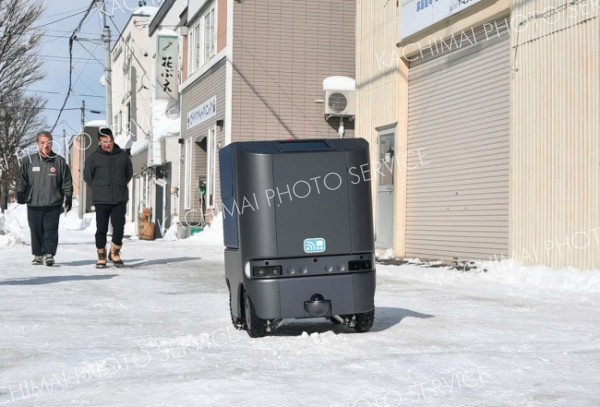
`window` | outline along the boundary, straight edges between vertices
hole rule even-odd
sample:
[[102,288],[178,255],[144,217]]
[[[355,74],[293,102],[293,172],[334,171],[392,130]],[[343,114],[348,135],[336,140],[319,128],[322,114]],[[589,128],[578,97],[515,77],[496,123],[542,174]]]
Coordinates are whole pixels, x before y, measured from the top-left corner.
[[123,71],[124,85],[125,97],[131,92],[131,74],[132,46],[132,40],[130,34],[124,41],[123,66]]
[[200,64],[200,54],[199,50],[200,42],[200,23],[198,23],[191,29],[191,36],[190,53],[191,51],[190,60],[190,72],[194,72],[199,68]]
[[216,49],[216,42],[215,9],[214,4],[211,4],[200,17],[197,22],[193,24],[190,31],[189,48],[189,63],[190,73],[194,72],[207,62],[211,57],[215,55]]
[[137,140],[136,136],[137,134],[136,128],[133,125],[132,111],[131,107],[131,103],[127,103],[126,107],[127,109],[127,121],[126,126],[127,124],[126,132],[127,136],[132,138],[133,140]]
[[121,134],[123,133],[122,124],[122,111],[120,111],[114,116],[113,127],[113,132],[117,134]]
[[184,163],[185,172],[184,173],[185,178],[184,183],[184,209],[188,210],[191,209],[192,199],[191,187],[192,173],[192,138],[188,138],[185,142]]
[[213,6],[203,18],[204,22],[204,39],[203,43],[204,47],[204,57],[203,62],[206,63],[215,53],[215,15],[214,8]]

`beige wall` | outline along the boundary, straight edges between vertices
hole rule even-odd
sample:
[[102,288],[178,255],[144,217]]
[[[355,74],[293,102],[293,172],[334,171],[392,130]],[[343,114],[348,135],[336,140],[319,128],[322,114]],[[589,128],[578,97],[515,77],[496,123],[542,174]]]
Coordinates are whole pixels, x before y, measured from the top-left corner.
[[[384,7],[382,2],[358,1],[357,20],[356,80],[357,90],[357,115],[356,134],[370,141],[371,162],[378,160],[378,129],[393,127],[396,131],[396,156],[402,156],[406,150],[406,126],[408,87],[408,72],[406,63],[396,56],[396,45],[398,38],[400,18],[400,8],[396,6],[396,2],[387,2]],[[404,255],[406,174],[403,168],[395,167],[395,218],[394,251],[399,256]],[[376,193],[377,183],[373,182],[374,210],[377,214],[377,204]]]
[[[576,5],[546,0],[535,2],[520,0],[485,1],[423,32],[401,41],[399,36],[400,10],[384,10],[394,5],[391,1],[384,4],[359,0],[357,14],[357,60],[358,110],[357,133],[369,138],[375,148],[376,128],[398,122],[396,143],[399,149],[406,144],[406,112],[407,92],[405,59],[401,58],[399,50],[409,44],[419,44],[426,49],[429,40],[447,37],[504,15],[511,15],[511,136],[510,221],[509,230],[510,254],[525,264],[543,264],[555,267],[570,266],[581,268],[600,268],[600,140],[600,18],[600,4],[596,1],[584,1]],[[396,256],[403,256],[404,214],[402,175],[397,180],[395,250]],[[416,55],[407,51],[408,57]],[[395,50],[391,42],[397,42]]]
[[[512,37],[513,56],[512,105],[513,109],[512,168],[511,178],[512,192],[510,204],[511,248],[516,257],[526,264],[545,264],[556,267],[573,266],[580,268],[600,268],[600,18],[600,4],[587,1],[580,4],[582,8],[572,6],[542,18],[534,19],[514,30]],[[513,16],[527,16],[557,7],[558,3],[547,0],[535,2],[516,0],[513,6]]]
[[[115,135],[127,134],[134,140],[142,140],[148,137],[151,131],[151,90],[153,86],[153,66],[155,62],[151,55],[154,48],[155,37],[149,37],[147,30],[141,30],[134,27],[147,23],[150,17],[133,15],[124,29],[117,43],[111,52],[112,62],[112,110],[113,130]],[[122,111],[122,126],[117,129],[117,123],[114,123],[114,117]],[[129,66],[124,68],[125,58],[129,51],[131,58]],[[131,111],[131,124],[127,121],[129,113],[127,104]],[[129,36],[133,42],[126,42]]]
[[[400,36],[401,12],[401,2],[385,2],[357,1],[357,74],[357,134],[368,139],[371,146],[371,162],[377,161],[378,131],[392,127],[396,129],[396,157],[407,157],[408,68],[409,64],[405,57],[414,57],[418,49],[426,49],[430,43],[472,26],[476,26],[508,12],[509,0],[498,0],[485,2],[466,11],[426,30],[401,41]],[[395,210],[393,248],[395,256],[405,256],[406,218],[406,167],[398,164],[395,168]],[[377,217],[378,206],[376,190],[377,184],[373,182],[374,213]]]

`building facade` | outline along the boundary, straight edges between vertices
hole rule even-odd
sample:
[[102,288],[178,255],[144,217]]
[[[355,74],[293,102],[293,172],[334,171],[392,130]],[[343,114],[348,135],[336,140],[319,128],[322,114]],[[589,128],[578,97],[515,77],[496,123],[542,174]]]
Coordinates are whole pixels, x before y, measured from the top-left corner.
[[377,246],[382,249],[391,248],[396,256],[452,260],[515,258],[522,263],[585,268],[600,267],[600,253],[597,234],[600,217],[597,201],[600,172],[600,147],[597,138],[600,121],[600,69],[598,4],[590,1],[559,5],[546,1],[541,2],[484,0],[467,2],[407,0],[400,2],[357,2],[357,133],[370,140],[376,181],[373,189]]
[[131,154],[134,174],[130,185],[130,198],[128,203],[127,220],[131,222],[137,222],[138,214],[146,207],[152,206],[151,174],[148,170],[148,148],[152,135],[151,111],[152,91],[151,51],[152,49],[150,39],[145,29],[152,15],[157,11],[157,7],[144,6],[134,10],[111,50],[112,66],[112,128],[116,141],[121,148],[129,150]]
[[355,3],[339,0],[324,3],[316,1],[268,0],[260,1],[208,0],[204,1],[165,1],[149,27],[162,27],[164,16],[176,9],[180,19],[173,29],[181,35],[181,83],[180,87],[181,117],[179,203],[179,220],[187,225],[197,225],[209,222],[220,210],[218,150],[230,142],[272,139],[297,139],[354,136],[354,117],[325,116],[323,99],[323,81],[330,76],[355,77]]

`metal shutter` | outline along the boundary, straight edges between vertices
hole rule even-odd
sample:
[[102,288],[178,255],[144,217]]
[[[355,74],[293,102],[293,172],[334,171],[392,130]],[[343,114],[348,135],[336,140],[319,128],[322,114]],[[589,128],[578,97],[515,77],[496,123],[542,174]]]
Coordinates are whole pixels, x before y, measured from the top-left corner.
[[510,93],[510,61],[508,33],[505,29],[500,37],[486,38],[484,30],[475,31],[478,41],[443,54],[433,49],[423,58],[410,64],[409,84],[406,216],[406,256],[427,259],[481,259],[508,254],[508,249]]

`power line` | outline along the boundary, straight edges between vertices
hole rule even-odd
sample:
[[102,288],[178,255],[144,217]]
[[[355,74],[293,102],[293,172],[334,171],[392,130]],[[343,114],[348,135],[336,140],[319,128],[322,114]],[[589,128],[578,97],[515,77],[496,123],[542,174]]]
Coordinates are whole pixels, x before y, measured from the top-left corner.
[[[27,91],[40,93],[57,94],[63,95],[66,93],[62,92],[47,91],[32,89],[27,89]],[[80,94],[70,93],[74,96],[83,97],[87,97],[104,98],[104,96],[88,94]]]
[[[43,58],[60,59],[69,60],[69,57],[67,56],[55,55],[39,55],[39,57]],[[74,57],[71,59],[75,60],[79,60],[83,62],[93,60],[96,58],[78,57]]]
[[[79,45],[85,50],[89,53],[92,58],[88,60],[95,60],[102,65],[104,65],[104,63],[97,58],[93,53],[89,51],[85,45],[78,41]],[[93,49],[95,49],[98,47],[96,46],[97,47]]]
[[[95,4],[97,0],[92,0],[84,15],[80,21],[78,25],[73,31],[69,39],[69,56],[70,60],[69,69],[69,81],[67,93],[64,100],[63,104],[58,114],[55,122],[51,130],[53,132],[58,122],[65,107],[72,90],[72,77],[73,65],[72,61],[73,55],[73,43],[77,33],[81,28],[85,20],[88,16]],[[80,14],[79,12],[75,15]]]
[[33,29],[38,29],[52,24],[66,20],[73,17],[81,14],[86,13],[86,17],[89,12],[89,10],[86,12],[87,11],[82,11],[68,16],[51,22],[39,26],[33,27],[31,28]]
[[[46,29],[45,32],[53,32],[62,33],[70,35],[72,31],[68,30],[50,29]],[[77,33],[87,35],[97,35],[97,33],[92,32],[88,32],[80,31]],[[65,38],[67,38],[66,36]]]
[[[82,68],[77,76],[73,82],[73,86],[78,83],[79,80],[84,72],[85,68],[88,64],[91,61],[88,61]],[[88,86],[86,82],[82,82],[82,83],[87,89],[93,93],[94,91],[93,89]],[[93,55],[99,45],[97,44],[96,44],[91,53],[89,53]]]
[[[12,105],[9,107],[24,110],[39,110],[60,111],[64,111],[81,110],[81,107],[63,108],[49,108],[42,106],[37,107],[29,106],[12,106]],[[95,110],[97,109],[84,109],[87,111],[97,113],[104,113],[106,112]]]
[[[135,54],[133,48],[126,42],[128,41],[123,41],[124,45],[128,48],[132,57],[136,60],[146,76],[150,79],[150,77],[148,73],[144,67],[144,64],[141,63]],[[119,36],[122,37],[122,32],[117,26],[112,16],[109,16],[111,22],[117,31],[119,32]],[[131,41],[138,47],[139,50],[139,47],[132,37]]]
[[68,11],[60,13],[49,15],[42,18],[39,20],[44,20],[50,18],[59,16],[67,14],[71,12],[75,12],[75,11],[79,12],[84,10],[85,8],[86,7],[81,7],[83,8]]

